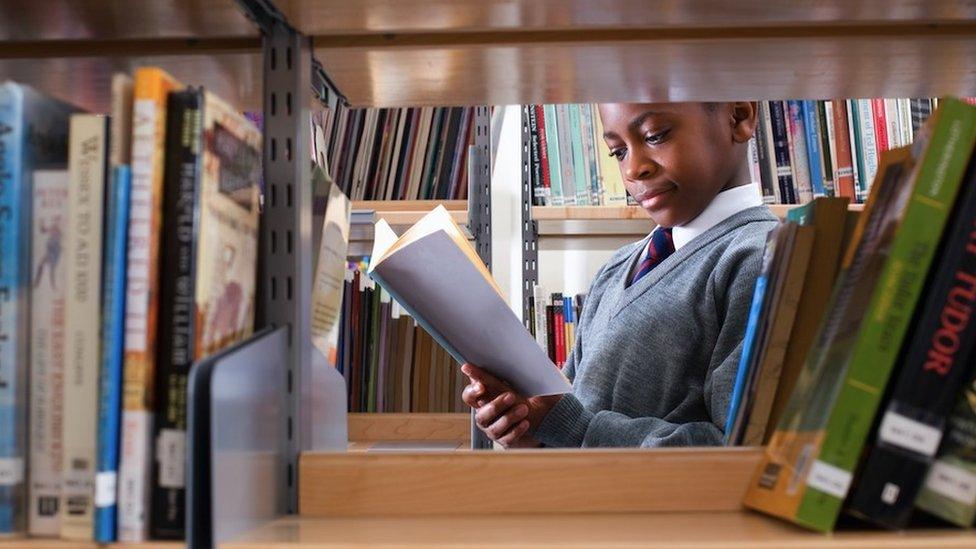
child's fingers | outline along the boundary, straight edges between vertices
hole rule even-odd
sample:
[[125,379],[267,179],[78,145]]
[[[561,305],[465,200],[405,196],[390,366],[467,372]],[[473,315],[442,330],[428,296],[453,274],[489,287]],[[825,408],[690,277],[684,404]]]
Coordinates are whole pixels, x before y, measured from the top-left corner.
[[485,404],[484,395],[484,386],[479,382],[472,382],[463,389],[461,396],[463,402],[470,407],[477,408]]
[[503,445],[506,449],[514,444],[528,431],[530,424],[528,420],[521,420],[515,427],[511,429],[503,436],[496,441]]
[[461,368],[462,372],[473,382],[481,382],[485,387],[487,392],[493,394],[500,394],[510,389],[509,386],[484,370],[470,363],[466,363]]
[[516,395],[511,392],[506,392],[492,400],[483,406],[479,407],[475,415],[476,424],[483,430],[487,429],[496,421],[498,417],[508,411],[517,400]]
[[508,434],[509,431],[527,417],[528,413],[528,407],[523,403],[512,407],[508,411],[493,422],[485,431],[488,436],[494,440],[499,440]]

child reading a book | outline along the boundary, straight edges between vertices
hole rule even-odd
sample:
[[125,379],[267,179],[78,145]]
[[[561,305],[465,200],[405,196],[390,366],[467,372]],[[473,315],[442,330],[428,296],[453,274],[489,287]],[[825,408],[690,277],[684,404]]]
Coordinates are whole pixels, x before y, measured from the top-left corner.
[[757,123],[755,103],[609,104],[599,106],[609,153],[617,160],[628,191],[658,225],[644,240],[623,247],[600,269],[591,285],[579,320],[574,347],[563,370],[574,386],[571,394],[527,398],[473,364],[461,367],[470,380],[461,398],[476,411],[476,423],[488,437],[506,447],[690,446],[722,444],[728,405],[736,374],[755,281],[759,273],[767,232],[777,224],[751,179],[747,148]]

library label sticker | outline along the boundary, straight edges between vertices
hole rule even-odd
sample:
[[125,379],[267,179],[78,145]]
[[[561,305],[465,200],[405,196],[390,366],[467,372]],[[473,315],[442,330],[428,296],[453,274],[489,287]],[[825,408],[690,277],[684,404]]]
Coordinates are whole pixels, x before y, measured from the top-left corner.
[[934,456],[939,446],[942,433],[940,429],[925,424],[889,410],[884,416],[879,431],[880,440],[889,444],[930,457]]
[[934,463],[930,470],[926,485],[931,490],[945,497],[967,505],[976,505],[976,475],[958,466],[939,461]]
[[842,499],[846,497],[852,478],[851,473],[840,468],[816,459],[812,466],[807,481],[807,485],[820,491],[825,493]]
[[0,486],[11,486],[21,484],[24,479],[24,462],[22,457],[8,457],[6,458],[0,458]]
[[184,431],[172,429],[162,429],[157,441],[157,460],[159,464],[159,485],[164,488],[183,488],[185,484],[186,435]]
[[95,479],[95,505],[98,507],[108,507],[116,504],[117,484],[117,474],[113,471],[97,472]]

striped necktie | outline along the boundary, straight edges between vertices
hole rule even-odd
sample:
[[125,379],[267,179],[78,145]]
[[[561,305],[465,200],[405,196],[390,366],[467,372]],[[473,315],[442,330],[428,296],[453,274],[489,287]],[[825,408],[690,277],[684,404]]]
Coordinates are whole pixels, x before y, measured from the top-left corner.
[[638,267],[630,283],[632,285],[634,284],[675,251],[673,241],[671,228],[658,228],[652,235],[644,258]]

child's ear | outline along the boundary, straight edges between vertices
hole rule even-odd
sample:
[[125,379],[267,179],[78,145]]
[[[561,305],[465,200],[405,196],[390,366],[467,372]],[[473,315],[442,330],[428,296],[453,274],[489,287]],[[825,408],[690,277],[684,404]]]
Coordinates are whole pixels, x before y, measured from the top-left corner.
[[737,143],[744,143],[753,137],[756,128],[757,120],[757,102],[733,102],[731,105],[731,115],[732,133],[733,141]]

